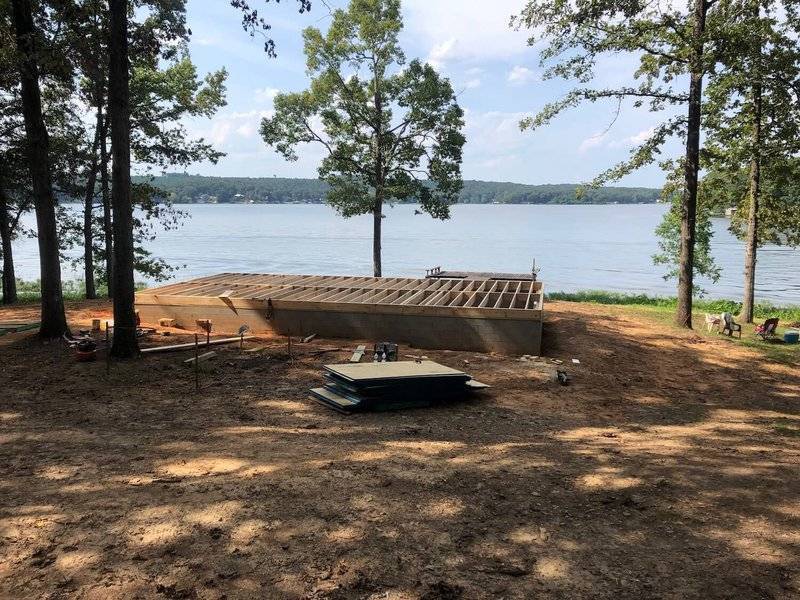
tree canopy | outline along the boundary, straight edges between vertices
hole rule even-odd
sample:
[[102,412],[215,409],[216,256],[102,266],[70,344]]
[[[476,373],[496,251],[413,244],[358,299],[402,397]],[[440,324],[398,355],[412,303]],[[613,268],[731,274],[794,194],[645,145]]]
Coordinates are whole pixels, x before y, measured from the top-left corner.
[[463,115],[449,81],[441,76],[428,64],[414,59],[408,64],[397,39],[403,26],[399,0],[351,0],[347,9],[334,11],[326,34],[312,26],[303,32],[307,70],[311,79],[309,88],[303,92],[278,94],[274,101],[275,115],[262,121],[261,134],[265,141],[288,160],[296,160],[297,145],[313,143],[324,147],[327,153],[319,168],[319,175],[329,186],[325,199],[344,216],[372,213],[374,217],[373,258],[375,276],[381,275],[381,223],[383,203],[416,198],[424,211],[437,218],[448,218],[450,204],[456,200],[462,184],[460,167],[465,139],[462,133]]

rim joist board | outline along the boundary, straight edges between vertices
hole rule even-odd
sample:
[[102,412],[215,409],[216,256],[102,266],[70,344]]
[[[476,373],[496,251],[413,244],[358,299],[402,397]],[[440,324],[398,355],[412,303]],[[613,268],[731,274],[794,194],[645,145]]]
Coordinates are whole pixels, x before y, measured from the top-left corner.
[[433,279],[226,273],[140,291],[136,296],[137,307],[144,322],[156,322],[161,318],[174,318],[182,326],[193,326],[196,319],[212,319],[216,330],[233,330],[246,323],[255,331],[272,331],[283,334],[304,335],[315,333],[321,336],[404,341],[421,347],[532,353],[539,351],[543,305],[542,283],[529,280]]

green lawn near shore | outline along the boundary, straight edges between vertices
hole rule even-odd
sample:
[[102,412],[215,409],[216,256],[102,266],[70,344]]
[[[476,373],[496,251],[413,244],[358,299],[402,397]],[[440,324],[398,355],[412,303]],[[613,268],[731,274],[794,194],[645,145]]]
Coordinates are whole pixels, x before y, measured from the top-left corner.
[[[723,336],[715,329],[709,332],[705,325],[705,314],[719,315],[725,311],[737,316],[741,309],[741,303],[730,300],[695,299],[693,306],[693,323],[695,332],[704,337],[722,338],[731,343],[739,344],[759,350],[772,360],[791,364],[800,362],[800,344],[783,344],[783,333],[789,329],[800,330],[800,306],[778,307],[764,303],[755,304],[755,324],[742,324],[742,338]],[[546,300],[599,304],[619,306],[629,311],[652,318],[663,323],[672,324],[677,302],[677,298],[652,296],[641,294],[626,294],[602,291],[584,291],[575,293],[553,292],[546,294]],[[768,318],[780,318],[776,340],[765,341],[755,335],[755,327]]]

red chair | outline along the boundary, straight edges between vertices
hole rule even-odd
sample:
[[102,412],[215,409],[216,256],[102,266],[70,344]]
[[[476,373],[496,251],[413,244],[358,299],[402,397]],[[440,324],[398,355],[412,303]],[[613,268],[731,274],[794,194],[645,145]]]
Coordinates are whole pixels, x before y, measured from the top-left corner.
[[755,334],[760,337],[765,341],[775,337],[779,321],[779,318],[770,318],[765,321],[763,325],[758,325],[755,330]]

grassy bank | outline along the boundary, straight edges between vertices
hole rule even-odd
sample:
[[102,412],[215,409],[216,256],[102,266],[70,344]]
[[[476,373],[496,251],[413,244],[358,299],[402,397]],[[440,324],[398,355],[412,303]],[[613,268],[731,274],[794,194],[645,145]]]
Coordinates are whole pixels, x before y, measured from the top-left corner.
[[[17,280],[17,288],[18,302],[23,304],[30,303],[36,303],[41,300],[40,285],[40,280],[35,280],[31,281]],[[62,282],[62,290],[65,300],[72,301],[85,299],[85,285],[83,281],[73,280]],[[104,285],[98,285],[97,292],[98,297],[102,298],[107,296],[107,287]]]
[[[546,295],[547,300],[622,306],[629,310],[645,315],[664,323],[671,324],[677,304],[677,298],[598,291],[585,291],[576,293],[552,292]],[[800,344],[789,345],[782,343],[782,339],[766,342],[755,335],[755,325],[743,324],[741,339],[724,337],[726,340],[762,351],[771,359],[786,363],[795,363],[800,361]],[[720,337],[717,331],[708,332],[705,326],[704,313],[717,315],[723,312],[729,312],[736,316],[741,311],[741,303],[730,300],[695,299],[693,306],[694,310],[694,328],[698,334],[710,337]],[[779,339],[787,328],[798,328],[800,324],[800,306],[778,307],[765,303],[755,305],[755,322],[760,323],[769,318],[776,317],[780,319],[780,325],[778,329]]]
[[[39,303],[41,299],[40,286],[40,280],[35,280],[31,281],[17,280],[17,287],[18,303],[23,304]],[[70,280],[62,282],[62,290],[65,301],[73,301],[84,300],[86,296],[86,290],[84,282],[80,280]],[[106,298],[108,289],[106,285],[98,283],[96,293],[98,298]],[[140,282],[135,284],[137,290],[147,288],[146,284]],[[4,297],[0,292],[0,300]]]
[[[677,298],[671,297],[650,296],[643,294],[629,294],[591,290],[571,293],[563,292],[551,292],[545,296],[549,300],[643,307],[673,311],[677,305]],[[772,317],[778,317],[782,323],[787,324],[794,322],[800,322],[800,306],[778,307],[768,303],[760,303],[755,305],[755,313],[756,319],[764,319]],[[727,311],[736,316],[741,311],[742,303],[731,300],[712,300],[695,298],[693,305],[695,312],[717,314]]]

